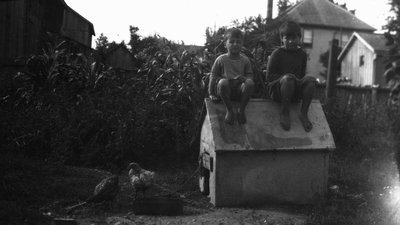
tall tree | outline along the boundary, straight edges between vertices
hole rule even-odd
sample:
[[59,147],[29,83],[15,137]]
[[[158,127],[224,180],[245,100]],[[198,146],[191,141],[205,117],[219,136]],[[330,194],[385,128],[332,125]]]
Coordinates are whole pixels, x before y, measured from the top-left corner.
[[400,0],[390,0],[389,3],[391,6],[391,11],[393,14],[387,18],[387,25],[383,26],[383,29],[387,31],[386,32],[385,34],[388,40],[388,44],[394,46],[390,51],[389,56],[390,54],[390,61],[392,61],[394,57],[395,58],[399,57],[400,31]]
[[278,11],[278,15],[280,15],[285,11],[292,6],[293,6],[293,3],[289,0],[279,0],[277,4]]
[[222,27],[217,30],[210,30],[212,29],[208,27],[206,30],[206,39],[205,48],[209,51],[217,55],[218,54],[225,52],[226,50],[224,46],[224,35],[227,29],[227,27]]
[[139,28],[134,26],[130,26],[129,28],[130,34],[130,40],[128,44],[131,46],[131,51],[134,55],[140,52],[141,50],[141,38],[137,32],[139,31]]
[[[392,62],[396,61],[400,59],[400,6],[400,0],[389,0],[389,4],[391,5],[391,11],[393,14],[387,18],[387,25],[383,26],[386,31],[385,35],[386,35],[388,41],[387,45],[392,45],[393,47],[389,51],[389,56],[387,60],[387,65],[386,65],[388,69],[385,73],[391,70],[390,66]],[[389,102],[393,105],[400,105],[399,101],[400,97],[400,81],[399,77],[395,75],[396,76],[390,76],[386,78],[387,83],[391,90],[389,97],[390,101]],[[400,162],[400,151],[396,153],[397,162]],[[393,127],[396,131],[397,136],[399,136],[398,129],[394,128],[399,124],[395,124]],[[398,117],[398,113],[391,117]],[[400,169],[400,165],[398,165],[399,170]],[[396,110],[398,111],[398,107]],[[400,149],[399,147],[396,148]]]
[[104,63],[105,56],[107,49],[108,48],[110,44],[107,37],[102,32],[99,37],[96,40],[96,47],[94,52],[93,55],[96,62],[96,64],[103,63]]
[[100,50],[101,49],[106,48],[109,43],[107,36],[105,36],[102,32],[99,37],[96,40],[96,50]]

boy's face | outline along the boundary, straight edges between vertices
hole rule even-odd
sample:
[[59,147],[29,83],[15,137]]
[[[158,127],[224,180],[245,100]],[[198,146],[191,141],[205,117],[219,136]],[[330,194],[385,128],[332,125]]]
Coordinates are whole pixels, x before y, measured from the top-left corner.
[[226,42],[226,47],[228,51],[228,53],[233,54],[239,54],[241,50],[243,42],[244,41],[240,38],[236,37],[230,37]]
[[287,49],[296,49],[300,44],[300,37],[296,35],[283,35],[282,38],[283,46]]

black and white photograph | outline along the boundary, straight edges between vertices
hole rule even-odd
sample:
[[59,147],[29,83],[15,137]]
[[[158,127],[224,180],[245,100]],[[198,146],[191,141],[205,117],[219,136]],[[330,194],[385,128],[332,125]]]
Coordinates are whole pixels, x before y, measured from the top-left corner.
[[0,225],[11,225],[246,225],[400,225],[400,0],[251,0],[242,2],[227,0],[0,0]]

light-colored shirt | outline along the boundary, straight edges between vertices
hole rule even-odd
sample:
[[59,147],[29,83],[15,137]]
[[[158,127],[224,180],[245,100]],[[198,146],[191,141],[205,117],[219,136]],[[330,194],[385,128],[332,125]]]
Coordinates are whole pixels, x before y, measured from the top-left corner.
[[253,79],[253,72],[250,61],[245,55],[241,54],[239,59],[230,59],[227,53],[224,54],[220,55],[215,61],[212,67],[211,72],[211,76],[214,78],[220,78],[235,79],[239,77],[240,76],[242,76]]

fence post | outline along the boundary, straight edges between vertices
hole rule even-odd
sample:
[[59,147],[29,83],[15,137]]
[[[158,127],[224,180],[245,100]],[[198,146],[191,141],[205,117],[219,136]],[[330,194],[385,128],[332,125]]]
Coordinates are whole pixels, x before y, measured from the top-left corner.
[[375,105],[377,102],[377,92],[379,85],[372,85],[371,92],[372,90],[371,95],[371,105]]
[[338,41],[337,39],[333,39],[330,44],[329,55],[328,69],[326,86],[326,90],[325,94],[326,98],[326,105],[330,108],[333,106],[334,102],[335,95],[336,77],[337,59],[339,51]]

